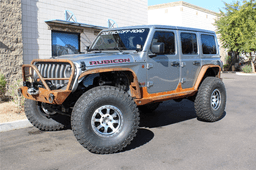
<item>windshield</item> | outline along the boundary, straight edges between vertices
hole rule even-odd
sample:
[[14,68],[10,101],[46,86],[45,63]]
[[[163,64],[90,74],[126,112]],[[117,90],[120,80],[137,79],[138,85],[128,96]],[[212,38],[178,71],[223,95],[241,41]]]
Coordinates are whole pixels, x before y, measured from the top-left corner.
[[93,45],[92,44],[91,50],[136,50],[137,46],[137,45],[141,45],[141,49],[143,49],[144,44],[146,40],[149,30],[150,29],[126,29],[122,30],[114,30],[101,32],[101,33],[97,38]]

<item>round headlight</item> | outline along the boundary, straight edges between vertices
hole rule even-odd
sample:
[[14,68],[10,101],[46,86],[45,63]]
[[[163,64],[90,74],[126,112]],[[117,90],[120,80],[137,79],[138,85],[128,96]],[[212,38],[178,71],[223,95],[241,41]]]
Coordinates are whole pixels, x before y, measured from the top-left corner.
[[65,78],[69,78],[70,77],[72,73],[72,69],[71,66],[68,66],[65,68],[64,75]]

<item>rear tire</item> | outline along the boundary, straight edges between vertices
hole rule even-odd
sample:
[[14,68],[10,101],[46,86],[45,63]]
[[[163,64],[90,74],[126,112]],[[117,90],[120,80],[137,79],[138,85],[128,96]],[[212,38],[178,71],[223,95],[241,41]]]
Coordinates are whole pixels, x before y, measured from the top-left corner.
[[50,115],[46,114],[47,110],[42,107],[42,103],[32,100],[27,99],[26,98],[24,107],[26,116],[33,126],[37,127],[39,130],[46,131],[54,131],[64,129],[68,127],[70,123],[70,117],[58,114]]
[[224,84],[219,78],[213,77],[206,77],[200,86],[194,103],[195,109],[198,119],[211,122],[217,121],[223,117],[226,104],[226,90]]
[[92,89],[86,92],[79,98],[74,107],[71,118],[71,123],[73,132],[76,138],[80,144],[91,152],[95,153],[106,154],[117,152],[121,150],[127,146],[133,139],[136,135],[139,124],[139,113],[136,105],[133,99],[125,92],[115,87],[109,86],[100,86]]

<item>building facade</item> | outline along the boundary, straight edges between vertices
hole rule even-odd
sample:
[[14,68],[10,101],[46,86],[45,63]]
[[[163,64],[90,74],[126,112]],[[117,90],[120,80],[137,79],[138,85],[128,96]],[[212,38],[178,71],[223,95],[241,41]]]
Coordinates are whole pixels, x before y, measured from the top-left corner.
[[[4,76],[8,79],[6,80],[16,80],[21,78],[21,66],[23,63],[23,53],[22,30],[22,19],[21,2],[17,0],[16,1],[8,2],[5,0],[1,0],[0,3],[0,74],[4,74]],[[8,84],[13,84],[16,82],[14,81],[13,82]]]
[[80,53],[85,52],[86,46],[90,45],[98,33],[103,29],[108,27],[108,20],[111,19],[116,22],[115,26],[121,27],[122,26],[143,25],[148,23],[147,0],[118,0],[120,1],[112,0],[28,0],[0,0],[0,6],[1,20],[0,25],[1,29],[0,36],[0,72],[4,74],[10,84],[21,78],[21,68],[22,64],[28,64],[35,58],[46,59],[56,56],[66,54]]
[[[186,2],[180,1],[176,2],[173,2],[169,3],[150,6],[148,8],[148,23],[154,25],[154,24],[179,26],[190,27],[216,31],[216,26],[214,26],[215,21],[217,18],[217,13],[210,10],[193,5]],[[226,52],[224,48],[220,48],[220,53],[222,61],[226,60],[225,59]],[[219,44],[221,45],[220,42],[219,40]]]

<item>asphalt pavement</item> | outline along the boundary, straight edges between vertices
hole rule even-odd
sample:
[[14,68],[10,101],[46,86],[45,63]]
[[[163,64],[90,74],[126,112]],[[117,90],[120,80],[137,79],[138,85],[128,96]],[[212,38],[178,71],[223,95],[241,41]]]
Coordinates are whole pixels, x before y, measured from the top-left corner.
[[227,73],[222,75],[227,91],[227,104],[224,117],[219,121],[212,123],[204,122],[197,120],[194,109],[193,103],[187,100],[177,103],[173,101],[169,101],[162,103],[156,111],[154,116],[141,116],[141,123],[137,136],[129,146],[125,150],[118,153],[107,155],[101,155],[90,153],[77,142],[71,130],[66,130],[55,132],[42,132],[32,127],[0,133],[0,170],[25,169],[39,170],[104,169],[117,169],[128,170],[132,169],[149,170],[167,169],[184,170],[211,170],[215,169],[240,170],[255,170],[256,164],[256,76],[241,76],[231,73]]

